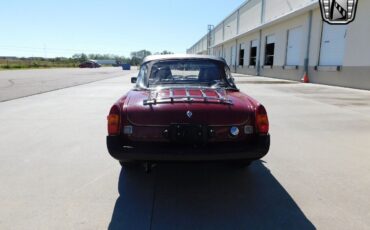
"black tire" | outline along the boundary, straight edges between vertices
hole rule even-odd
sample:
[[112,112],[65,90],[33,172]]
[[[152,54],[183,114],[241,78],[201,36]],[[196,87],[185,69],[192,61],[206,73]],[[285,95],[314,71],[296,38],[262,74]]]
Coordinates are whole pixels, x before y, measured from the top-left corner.
[[234,167],[245,168],[249,167],[252,163],[255,160],[235,160],[237,161],[233,161],[232,164]]

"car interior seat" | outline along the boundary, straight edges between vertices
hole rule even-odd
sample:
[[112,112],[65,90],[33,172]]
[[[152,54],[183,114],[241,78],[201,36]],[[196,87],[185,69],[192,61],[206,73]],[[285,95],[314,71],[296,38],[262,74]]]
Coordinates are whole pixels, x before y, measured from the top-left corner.
[[159,68],[158,69],[156,75],[156,79],[161,80],[159,81],[164,80],[172,79],[172,74],[171,69],[167,66]]
[[199,82],[211,82],[216,80],[220,80],[220,77],[218,69],[215,67],[204,67],[206,68],[201,68],[199,74],[198,78]]

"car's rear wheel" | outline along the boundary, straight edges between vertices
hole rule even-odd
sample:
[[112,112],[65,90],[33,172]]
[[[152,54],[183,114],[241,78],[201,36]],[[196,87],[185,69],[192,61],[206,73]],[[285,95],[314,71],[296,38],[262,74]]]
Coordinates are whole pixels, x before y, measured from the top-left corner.
[[237,161],[233,161],[232,164],[233,166],[243,168],[249,167],[253,161],[254,160],[235,160]]
[[150,173],[152,170],[152,168],[157,164],[154,164],[151,162],[132,161],[119,161],[122,167],[128,170],[132,169],[136,169],[142,166],[143,166],[144,169],[146,173]]

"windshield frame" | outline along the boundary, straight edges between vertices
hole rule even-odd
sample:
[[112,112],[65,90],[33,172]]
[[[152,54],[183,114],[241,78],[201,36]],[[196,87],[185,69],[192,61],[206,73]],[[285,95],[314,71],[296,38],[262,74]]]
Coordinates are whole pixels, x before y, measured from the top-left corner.
[[[200,88],[198,87],[205,88],[222,88],[227,89],[238,90],[233,80],[230,69],[225,62],[212,59],[202,58],[173,58],[169,59],[164,59],[146,62],[141,65],[139,74],[137,79],[136,88],[139,89],[151,89],[167,87],[181,87]],[[199,83],[197,84],[163,84],[149,85],[149,78],[152,73],[152,69],[155,64],[163,62],[177,61],[182,62],[188,62],[201,61],[201,60],[205,61],[210,62],[217,65],[219,70],[221,71],[221,77],[225,84],[221,84],[207,85]]]

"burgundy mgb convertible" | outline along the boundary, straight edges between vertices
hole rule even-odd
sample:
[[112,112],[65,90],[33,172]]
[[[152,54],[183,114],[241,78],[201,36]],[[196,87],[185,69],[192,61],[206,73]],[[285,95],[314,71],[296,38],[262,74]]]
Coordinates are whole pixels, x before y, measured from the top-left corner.
[[138,76],[131,79],[136,85],[133,89],[123,96],[111,107],[108,117],[108,127],[107,146],[110,154],[123,165],[130,165],[138,162],[185,161],[209,161],[226,160],[248,165],[254,160],[260,159],[267,154],[270,145],[269,124],[265,107],[249,96],[239,91],[235,84],[225,60],[217,57],[201,55],[162,55],[160,56],[148,56],[142,63]]

